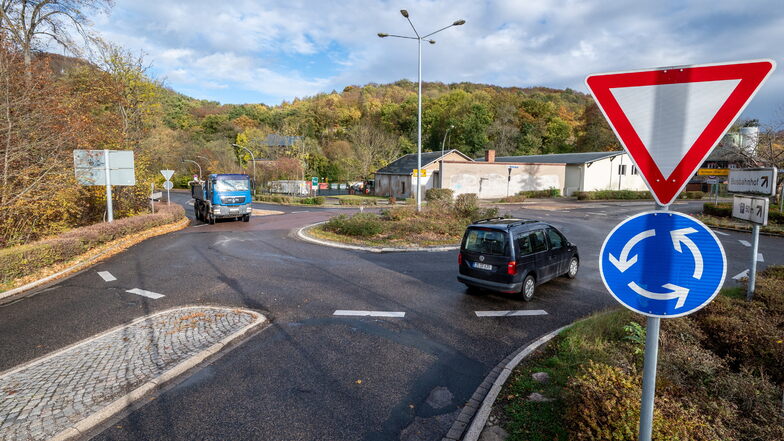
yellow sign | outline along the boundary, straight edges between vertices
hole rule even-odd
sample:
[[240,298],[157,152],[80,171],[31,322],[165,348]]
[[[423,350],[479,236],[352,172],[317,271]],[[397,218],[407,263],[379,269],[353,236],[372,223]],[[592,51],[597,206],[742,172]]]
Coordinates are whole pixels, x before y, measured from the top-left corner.
[[412,172],[412,174],[415,178],[418,174],[419,171],[419,177],[427,177],[427,170],[425,169],[417,170],[419,169],[414,169]]
[[729,174],[729,169],[716,169],[704,168],[700,168],[697,174],[700,176],[728,176]]

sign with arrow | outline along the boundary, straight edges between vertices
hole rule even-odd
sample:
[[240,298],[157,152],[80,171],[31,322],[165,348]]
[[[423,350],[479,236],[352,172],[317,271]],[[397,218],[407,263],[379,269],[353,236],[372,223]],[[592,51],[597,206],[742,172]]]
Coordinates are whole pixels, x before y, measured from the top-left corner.
[[775,67],[773,59],[741,62],[673,67],[590,75],[586,79],[587,86],[624,148],[631,157],[657,202],[661,205],[668,205],[676,198],[746,106]]
[[654,211],[638,214],[617,225],[605,240],[600,253],[600,271],[604,284],[615,299],[631,310],[652,317],[680,317],[694,312],[709,303],[719,291],[725,279],[727,267],[726,257],[721,243],[710,229],[694,218],[677,212]]
[[729,173],[728,184],[728,191],[734,193],[743,193],[756,194],[770,196],[775,195],[777,179],[777,168],[753,168],[751,169],[731,169]]
[[744,220],[764,226],[767,224],[769,209],[769,199],[766,197],[759,197],[734,195],[733,200],[733,207],[732,216],[736,218]]

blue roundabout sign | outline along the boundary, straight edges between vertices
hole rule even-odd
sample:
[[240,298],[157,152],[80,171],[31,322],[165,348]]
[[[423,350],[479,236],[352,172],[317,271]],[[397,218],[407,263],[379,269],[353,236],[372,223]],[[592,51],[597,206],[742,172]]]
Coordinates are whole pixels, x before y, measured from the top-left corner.
[[604,284],[615,299],[631,310],[652,317],[680,317],[694,312],[708,304],[716,295],[723,285],[727,269],[726,256],[720,241],[707,226],[690,216],[678,212],[652,211],[638,214],[617,225],[606,238],[600,252],[600,271]]

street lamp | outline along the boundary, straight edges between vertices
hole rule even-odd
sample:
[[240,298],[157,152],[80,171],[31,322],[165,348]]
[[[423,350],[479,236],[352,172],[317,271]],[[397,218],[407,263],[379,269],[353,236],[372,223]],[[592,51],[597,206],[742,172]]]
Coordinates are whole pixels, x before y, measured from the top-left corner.
[[445,142],[447,138],[449,131],[455,127],[454,125],[450,125],[450,126],[446,131],[444,137],[442,141],[442,147],[441,151],[442,161],[443,161],[444,152]]
[[196,165],[199,169],[199,180],[201,180],[202,170],[201,166],[195,161],[187,159],[182,159],[182,162],[190,162]]
[[253,174],[254,188],[255,190],[256,176],[255,157],[252,151],[245,147],[237,144],[232,144],[232,146],[243,149],[248,152],[251,156],[251,158],[253,165]]
[[421,161],[422,147],[421,125],[422,113],[422,67],[422,54],[421,45],[423,40],[435,45],[435,41],[427,38],[448,28],[465,24],[465,20],[456,20],[451,24],[426,35],[420,36],[410,19],[408,11],[404,9],[400,11],[401,15],[409,22],[416,36],[407,36],[383,33],[376,34],[381,38],[390,37],[409,39],[413,39],[418,41],[418,94],[417,139],[417,188],[416,192],[417,212],[421,211],[421,169],[422,165]]

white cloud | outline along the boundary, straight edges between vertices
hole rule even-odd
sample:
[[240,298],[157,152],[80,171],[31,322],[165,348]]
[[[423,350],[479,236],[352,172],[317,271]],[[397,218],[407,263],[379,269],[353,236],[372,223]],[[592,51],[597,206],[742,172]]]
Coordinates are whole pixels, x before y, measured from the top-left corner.
[[[435,35],[436,44],[423,46],[423,74],[425,81],[470,81],[522,87],[533,86],[570,87],[584,91],[583,78],[590,73],[669,65],[767,57],[783,59],[784,11],[779,0],[761,0],[756,2],[712,1],[631,3],[620,0],[489,1],[463,0],[444,1],[412,0],[405,5],[418,29],[427,33],[463,17],[467,24]],[[201,97],[235,102],[238,92],[246,102],[261,101],[271,104],[348,85],[416,78],[416,41],[376,38],[377,32],[411,35],[410,26],[399,13],[397,6],[382,0],[329,2],[304,0],[287,2],[243,0],[217,3],[206,0],[177,1],[119,0],[111,17],[96,17],[96,25],[109,39],[133,48],[144,49],[157,70],[176,88],[187,83],[188,91],[203,86]],[[784,76],[777,72],[751,105],[752,112],[771,117],[784,92]]]

